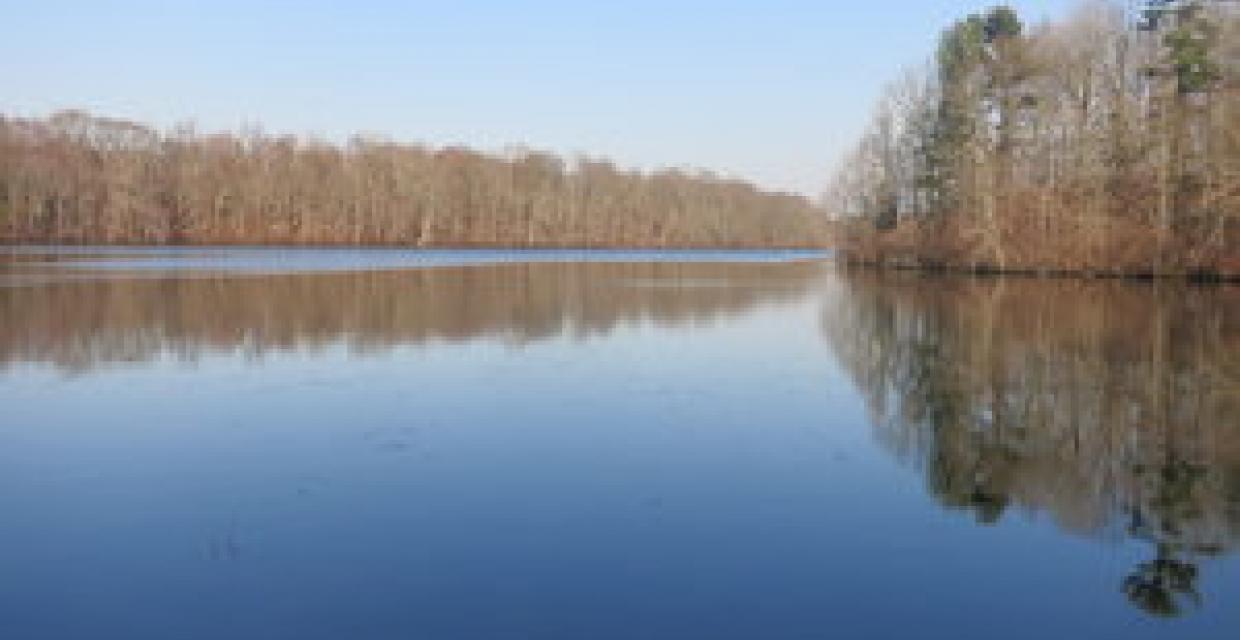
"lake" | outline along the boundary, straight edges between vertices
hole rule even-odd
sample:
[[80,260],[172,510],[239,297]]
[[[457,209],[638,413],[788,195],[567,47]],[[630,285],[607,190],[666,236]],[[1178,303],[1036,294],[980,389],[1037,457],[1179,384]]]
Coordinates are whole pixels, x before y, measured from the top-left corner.
[[0,636],[7,638],[908,638],[1232,638],[1240,628],[1240,340],[1240,289],[1143,282],[973,278],[842,270],[814,252],[635,252],[25,248],[0,250],[0,407]]

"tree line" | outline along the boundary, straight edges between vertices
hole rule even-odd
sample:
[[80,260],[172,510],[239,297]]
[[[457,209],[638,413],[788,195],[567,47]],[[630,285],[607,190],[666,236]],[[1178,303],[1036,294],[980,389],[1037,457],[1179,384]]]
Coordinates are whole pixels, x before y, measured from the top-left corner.
[[458,147],[436,148],[357,136],[342,144],[256,131],[203,134],[186,124],[166,133],[135,123],[66,110],[43,119],[0,118],[0,243],[204,244],[375,244],[416,246],[607,247],[799,247],[823,245],[826,223],[815,205],[800,195],[764,192],[750,184],[703,171],[668,169],[651,172],[624,170],[607,161],[585,158],[570,162],[551,154],[520,149],[499,156]]
[[877,106],[870,126],[833,180],[829,194],[841,226],[840,248],[851,260],[902,266],[1137,274],[1240,274],[1240,2],[1225,0],[1130,0],[1126,5],[1100,0],[1084,3],[1065,19],[1029,27],[1012,8],[1001,6],[964,18],[943,32],[934,59],[891,85]]

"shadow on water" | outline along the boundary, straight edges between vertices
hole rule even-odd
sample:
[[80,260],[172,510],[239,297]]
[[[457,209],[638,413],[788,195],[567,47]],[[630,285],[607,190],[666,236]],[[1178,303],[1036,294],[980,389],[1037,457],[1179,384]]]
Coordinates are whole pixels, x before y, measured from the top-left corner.
[[189,362],[205,353],[224,352],[259,357],[268,352],[319,348],[344,343],[355,353],[371,353],[430,341],[459,342],[482,338],[500,339],[515,347],[561,336],[580,338],[608,334],[619,326],[648,322],[661,326],[696,325],[765,304],[802,298],[821,279],[823,264],[806,262],[748,264],[651,262],[633,263],[517,263],[402,270],[315,272],[268,275],[238,273],[72,272],[23,268],[0,272],[0,363],[51,363],[66,371],[83,371],[108,363],[147,362],[169,353]]
[[1210,558],[1234,552],[1240,539],[1240,288],[1055,280],[975,279],[904,274],[843,273],[822,314],[824,333],[843,367],[864,396],[879,442],[898,459],[923,473],[928,492],[945,508],[970,512],[982,526],[996,523],[1015,510],[1045,514],[1063,531],[1146,546],[1147,558],[1118,580],[1119,589],[1133,605],[1153,616],[1178,616],[1202,605],[1199,565]]

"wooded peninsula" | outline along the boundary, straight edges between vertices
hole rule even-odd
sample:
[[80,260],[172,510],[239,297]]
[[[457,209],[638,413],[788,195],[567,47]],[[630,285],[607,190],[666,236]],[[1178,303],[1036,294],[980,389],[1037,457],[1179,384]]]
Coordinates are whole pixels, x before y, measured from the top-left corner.
[[835,178],[829,200],[842,224],[839,247],[849,261],[902,267],[1126,275],[1240,276],[1240,4],[1234,0],[1142,0],[1138,2],[1087,2],[1061,21],[1028,27],[1013,9],[1003,6],[961,20],[943,32],[934,60],[893,84],[877,107],[871,126]]
[[648,172],[621,169],[606,160],[578,159],[570,162],[551,154],[518,149],[500,157],[457,147],[435,149],[357,136],[342,145],[319,140],[258,132],[201,134],[188,124],[165,133],[139,124],[66,110],[44,119],[0,118],[0,243],[93,244],[188,244],[397,245],[421,247],[618,247],[634,248],[747,247],[813,247],[826,245],[827,217],[808,199],[800,195],[764,192],[748,183],[704,172],[670,169]]

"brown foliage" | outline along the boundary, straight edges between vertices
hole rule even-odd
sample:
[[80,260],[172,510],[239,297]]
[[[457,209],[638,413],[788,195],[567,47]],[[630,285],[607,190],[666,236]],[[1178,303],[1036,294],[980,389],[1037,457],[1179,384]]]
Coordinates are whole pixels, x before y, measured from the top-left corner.
[[[940,66],[903,80],[879,106],[873,126],[837,178],[834,194],[837,216],[851,219],[841,248],[846,257],[859,262],[985,270],[1240,276],[1240,5],[1214,0],[1175,2],[1155,28],[1136,29],[1137,20],[1115,2],[1087,2],[1070,18],[992,43],[967,39],[968,22],[961,22],[944,36],[955,48],[940,52]],[[1176,50],[1175,42],[1187,42],[1205,52]],[[942,60],[955,61],[946,71]]]
[[803,196],[762,192],[749,184],[708,174],[669,170],[647,173],[622,170],[605,161],[583,159],[570,166],[558,157],[526,150],[497,158],[461,148],[434,149],[355,137],[342,147],[318,141],[256,133],[200,135],[185,126],[166,135],[136,124],[63,111],[45,120],[0,119],[0,243],[202,244],[346,244],[355,245],[555,247],[804,247],[824,244],[824,218]]

